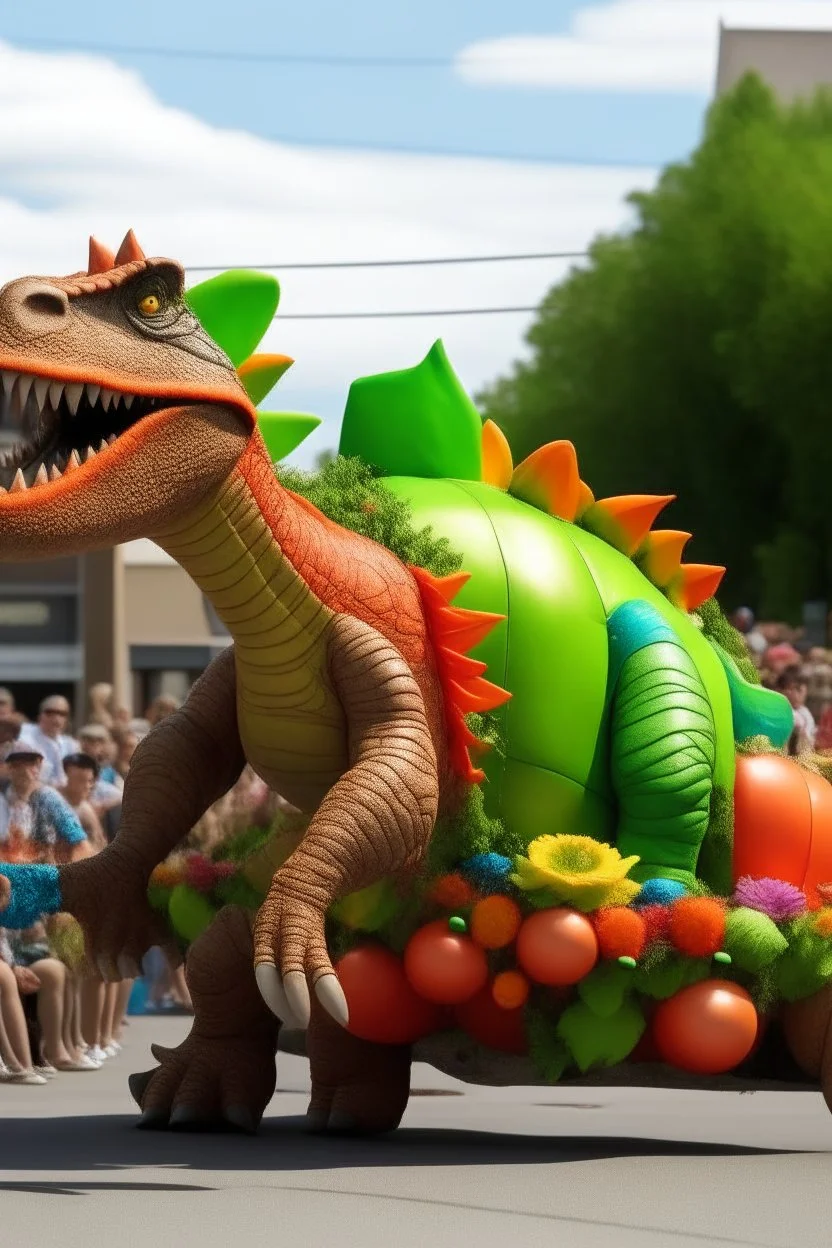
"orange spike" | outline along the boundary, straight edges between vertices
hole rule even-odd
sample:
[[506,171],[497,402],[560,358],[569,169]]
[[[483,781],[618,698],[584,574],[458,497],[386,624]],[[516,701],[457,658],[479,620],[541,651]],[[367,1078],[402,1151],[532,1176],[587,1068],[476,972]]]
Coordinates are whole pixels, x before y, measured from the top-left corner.
[[441,645],[436,647],[443,655],[447,673],[455,679],[462,683],[483,675],[487,669],[487,664],[451,649]]
[[680,568],[678,582],[672,586],[671,597],[677,606],[686,611],[692,611],[715,594],[724,575],[726,568],[714,565],[694,564],[682,564]]
[[453,691],[455,705],[465,713],[474,712],[482,712],[495,709],[510,699],[511,694],[507,691],[478,676],[462,685],[451,677],[447,682]]
[[89,243],[88,276],[108,271],[114,267],[115,261],[115,254],[92,236],[90,236]]
[[482,431],[482,481],[504,490],[508,490],[513,470],[513,461],[510,446],[503,432],[491,419],[485,421]]
[[139,244],[132,229],[130,229],[125,236],[115,257],[114,266],[120,266],[134,261],[145,260],[145,254]]
[[669,584],[680,568],[683,548],[693,535],[687,532],[672,530],[657,530],[649,533],[645,543],[644,572],[655,585],[663,587]]
[[579,520],[590,506],[594,504],[595,500],[593,492],[587,484],[581,480],[579,483],[579,491],[578,504],[575,519]]
[[571,441],[559,440],[540,447],[514,469],[508,489],[511,495],[549,514],[568,521],[573,521],[577,513],[581,496],[581,486],[575,449]]
[[471,574],[465,570],[442,577],[431,577],[432,584],[446,602],[450,602],[468,581]]
[[587,511],[585,518],[588,527],[629,556],[635,553],[642,544],[658,514],[675,496],[632,495],[615,497],[599,500]]
[[467,652],[485,639],[496,625],[504,620],[505,616],[496,613],[475,611],[459,608],[447,607],[439,610],[445,624],[443,633],[447,640],[459,652]]

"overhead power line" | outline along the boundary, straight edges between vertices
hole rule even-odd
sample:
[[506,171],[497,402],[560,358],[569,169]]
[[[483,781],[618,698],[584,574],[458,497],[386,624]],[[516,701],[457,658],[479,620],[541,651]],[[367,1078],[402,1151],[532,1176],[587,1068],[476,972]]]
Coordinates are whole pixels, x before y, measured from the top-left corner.
[[245,268],[265,270],[324,270],[403,267],[439,266],[557,259],[584,258],[590,254],[585,251],[556,251],[552,252],[540,252],[421,258],[378,260],[270,263],[235,265],[185,265],[188,272],[218,272],[228,268]]
[[90,43],[42,37],[24,38],[23,43],[27,46],[49,49],[124,55],[150,56],[171,59],[225,61],[353,68],[446,68],[455,64],[458,59],[452,56],[408,56],[394,55],[374,56],[347,54],[235,51],[224,49],[200,49],[176,47],[127,45],[104,43]]
[[450,309],[354,312],[276,314],[274,319],[282,321],[295,320],[345,320],[368,319],[385,319],[417,317],[464,316],[529,313],[539,311],[537,304],[529,306],[508,306]]

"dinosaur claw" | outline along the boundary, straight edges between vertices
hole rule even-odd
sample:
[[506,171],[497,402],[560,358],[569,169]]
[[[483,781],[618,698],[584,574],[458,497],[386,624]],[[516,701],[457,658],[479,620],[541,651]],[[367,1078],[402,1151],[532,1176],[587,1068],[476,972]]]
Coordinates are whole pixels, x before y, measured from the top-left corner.
[[326,974],[315,983],[315,991],[319,1002],[331,1017],[345,1028],[349,1021],[349,1011],[345,995],[337,977],[333,974]]
[[159,1130],[164,1129],[168,1126],[169,1116],[168,1111],[160,1108],[152,1108],[143,1112],[136,1125],[139,1129],[146,1130]]
[[275,1016],[288,1026],[297,1026],[287,1000],[277,968],[273,963],[261,963],[255,967],[255,976],[259,991],[265,1003]]
[[309,1109],[306,1114],[305,1119],[305,1123],[308,1129],[314,1133],[320,1133],[325,1131],[327,1127],[329,1119],[329,1111],[324,1109]]
[[255,1134],[257,1129],[257,1123],[253,1114],[245,1105],[231,1105],[224,1109],[222,1115],[225,1123],[234,1130],[251,1135]]
[[139,1108],[141,1108],[142,1099],[153,1076],[157,1072],[154,1070],[144,1072],[135,1072],[128,1077],[128,1087],[131,1095]]
[[164,1063],[166,1059],[171,1058],[175,1051],[157,1043],[151,1043],[150,1048],[152,1056],[160,1063]]
[[300,1027],[306,1029],[309,1024],[311,1012],[310,996],[306,977],[302,972],[294,971],[288,973],[283,979],[283,988],[287,1002],[294,1017]]
[[170,1114],[169,1125],[171,1129],[184,1131],[195,1130],[205,1130],[211,1125],[211,1121],[205,1113],[194,1106],[181,1105],[175,1107]]
[[362,1130],[358,1121],[351,1115],[342,1111],[335,1110],[329,1114],[327,1125],[327,1129],[331,1132],[345,1134],[355,1134]]

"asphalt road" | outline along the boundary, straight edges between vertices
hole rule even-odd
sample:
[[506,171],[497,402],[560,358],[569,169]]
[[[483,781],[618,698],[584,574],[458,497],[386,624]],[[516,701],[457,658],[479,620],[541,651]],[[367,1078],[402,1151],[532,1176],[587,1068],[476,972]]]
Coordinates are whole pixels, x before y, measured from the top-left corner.
[[175,1044],[188,1027],[186,1019],[133,1019],[123,1054],[97,1073],[62,1075],[42,1089],[0,1085],[0,1247],[5,1248],[145,1248],[159,1244],[187,1248],[278,1248],[282,1245],[336,1245],[340,1248],[489,1248],[510,1245],[582,1248],[686,1248],[708,1244],[784,1248],[829,1248],[832,1121],[818,1095],[807,1093],[708,1094],[676,1091],[468,1088],[421,1065],[414,1068],[414,1093],[402,1129],[387,1139],[367,1142],[309,1137],[302,1128],[309,1079],[306,1060],[280,1054],[277,1093],[258,1137],[178,1135],[138,1132],[125,1081],[129,1072],[150,1067],[149,1041]]

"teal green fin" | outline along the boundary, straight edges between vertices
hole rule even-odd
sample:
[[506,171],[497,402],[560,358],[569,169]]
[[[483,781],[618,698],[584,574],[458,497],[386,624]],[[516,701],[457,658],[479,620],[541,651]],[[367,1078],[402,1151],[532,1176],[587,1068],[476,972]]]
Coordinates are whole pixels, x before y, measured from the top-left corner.
[[297,448],[321,423],[321,418],[310,414],[257,411],[257,423],[272,462],[279,462]]
[[640,860],[631,873],[634,879],[667,878],[689,884],[695,879],[699,851],[709,823],[716,745],[714,718],[705,687],[688,652],[673,629],[649,603],[633,600],[620,605],[608,618],[610,657],[609,685],[612,784],[618,800],[617,846],[622,856],[638,855]]
[[745,680],[733,658],[713,639],[708,639],[724,668],[729,688],[735,741],[740,742],[757,735],[765,736],[778,748],[786,744],[794,728],[793,708],[784,696],[761,685],[752,685]]
[[344,415],[339,452],[345,456],[357,456],[386,475],[430,478],[481,479],[482,418],[450,365],[441,341],[437,341],[422,362],[413,368],[357,379],[351,386]]
[[185,300],[205,330],[224,351],[236,368],[256,349],[273,319],[280,299],[280,285],[273,276],[251,270],[236,269],[226,271],[185,291]]

